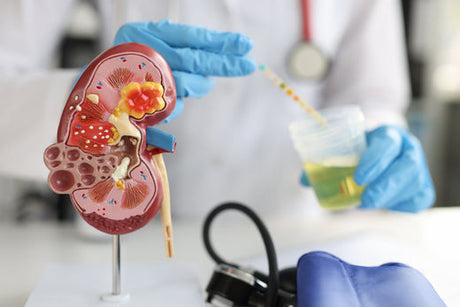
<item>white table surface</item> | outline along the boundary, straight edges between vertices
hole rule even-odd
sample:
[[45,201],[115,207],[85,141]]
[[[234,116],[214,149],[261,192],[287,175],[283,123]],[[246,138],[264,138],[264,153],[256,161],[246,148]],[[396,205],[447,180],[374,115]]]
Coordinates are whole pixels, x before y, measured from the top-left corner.
[[[313,250],[323,250],[331,252],[351,263],[361,265],[377,265],[391,261],[403,262],[420,270],[429,279],[448,306],[460,306],[460,246],[458,237],[460,233],[460,208],[435,208],[418,215],[378,211],[364,211],[358,210],[312,217],[303,216],[270,218],[264,220],[273,238],[281,268],[287,265],[295,265],[296,259],[303,253]],[[94,231],[88,226],[63,225],[43,222],[26,224],[0,223],[0,306],[23,306],[47,264],[58,263],[111,263],[111,237]],[[214,264],[205,252],[201,237],[202,221],[173,220],[175,256],[172,260],[165,257],[162,229],[159,218],[155,218],[149,225],[133,233],[121,237],[122,275],[124,263],[142,263],[185,262],[196,267],[203,290],[211,275]],[[225,258],[237,262],[253,263],[257,267],[264,267],[263,246],[255,227],[244,217],[230,213],[216,219],[212,228],[212,238],[219,254]]]

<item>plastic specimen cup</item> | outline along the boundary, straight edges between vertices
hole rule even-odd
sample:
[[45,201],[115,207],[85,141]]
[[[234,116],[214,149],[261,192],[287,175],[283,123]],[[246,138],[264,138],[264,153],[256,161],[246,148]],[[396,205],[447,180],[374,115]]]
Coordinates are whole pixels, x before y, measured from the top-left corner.
[[361,194],[364,188],[356,184],[353,179],[353,174],[360,157],[366,148],[366,143],[364,129],[364,117],[359,107],[351,106],[338,107],[321,110],[321,114],[327,121],[326,125],[320,125],[316,119],[309,118],[293,123],[289,126],[290,134],[296,150],[301,160],[309,181],[314,190],[320,204],[324,208],[332,210],[338,210],[357,206],[360,202]]

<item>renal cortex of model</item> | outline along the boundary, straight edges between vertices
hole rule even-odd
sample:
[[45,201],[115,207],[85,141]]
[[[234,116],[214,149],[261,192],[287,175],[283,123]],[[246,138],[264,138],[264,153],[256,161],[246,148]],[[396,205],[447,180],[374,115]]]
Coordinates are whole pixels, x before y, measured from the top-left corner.
[[84,71],[70,94],[61,117],[56,143],[46,149],[44,155],[45,164],[51,170],[47,181],[53,191],[60,194],[70,194],[73,205],[85,221],[99,230],[109,234],[125,234],[141,228],[151,220],[161,208],[161,214],[168,255],[172,256],[172,232],[170,220],[169,197],[169,189],[165,167],[161,153],[175,151],[175,137],[152,127],[167,118],[175,108],[176,94],[173,76],[167,63],[158,53],[149,47],[134,42],[115,46],[98,56]]

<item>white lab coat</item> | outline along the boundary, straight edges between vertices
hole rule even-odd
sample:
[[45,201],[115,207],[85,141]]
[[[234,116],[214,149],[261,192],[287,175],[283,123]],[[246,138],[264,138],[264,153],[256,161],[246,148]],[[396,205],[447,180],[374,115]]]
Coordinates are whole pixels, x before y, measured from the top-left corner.
[[[217,203],[227,200],[241,201],[254,207],[263,215],[291,212],[297,214],[316,210],[317,206],[311,191],[299,184],[301,164],[291,144],[287,127],[290,122],[307,116],[305,112],[260,72],[244,78],[219,78],[213,91],[203,99],[185,99],[185,108],[181,116],[160,128],[177,135],[177,152],[166,156],[171,188],[173,213],[201,216]],[[216,30],[240,32],[252,38],[255,46],[250,56],[272,68],[306,100],[318,108],[343,104],[359,104],[364,110],[369,128],[382,124],[404,124],[404,115],[408,100],[408,85],[399,0],[312,0],[311,24],[313,40],[332,60],[331,70],[324,81],[316,83],[301,81],[292,78],[287,70],[286,59],[293,46],[301,39],[301,25],[300,0],[178,0],[177,22],[204,26]],[[52,70],[53,55],[71,12],[73,0],[14,0],[3,2],[0,39],[0,91],[3,97],[0,127],[3,136],[0,151],[0,174],[45,181],[48,173],[42,161],[42,154],[46,146],[54,142],[60,116],[70,86],[75,76],[75,71]],[[113,38],[113,31],[124,21],[160,20],[168,16],[168,1],[139,0],[122,2],[102,0],[97,3],[102,9],[100,24],[108,48]]]

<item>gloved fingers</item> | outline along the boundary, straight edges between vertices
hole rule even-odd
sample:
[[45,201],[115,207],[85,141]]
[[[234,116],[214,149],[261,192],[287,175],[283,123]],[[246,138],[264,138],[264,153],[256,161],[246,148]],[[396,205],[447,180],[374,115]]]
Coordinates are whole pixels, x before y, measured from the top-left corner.
[[354,173],[354,179],[357,184],[363,186],[373,181],[382,175],[383,173],[398,156],[402,149],[403,140],[401,134],[396,127],[383,126],[367,133],[368,147],[361,157]]
[[409,212],[416,213],[426,209],[432,206],[435,201],[436,195],[434,187],[425,158],[423,154],[421,154],[421,165],[419,175],[420,173],[423,179],[423,184],[421,188],[415,193],[409,197],[406,198],[399,201],[395,201],[394,204],[387,208],[395,211]]
[[149,31],[154,35],[164,41],[169,45],[173,47],[202,49],[210,52],[219,53],[225,53],[237,55],[245,55],[253,48],[253,41],[248,37],[238,33],[224,32],[212,30],[209,30],[203,27],[174,23],[168,20],[163,20],[157,23],[149,22],[145,23]]
[[178,97],[176,100],[176,104],[174,109],[172,113],[165,119],[159,124],[166,123],[167,123],[180,115],[184,107],[184,103],[182,99]]
[[120,28],[115,37],[114,44],[118,44],[130,42],[135,42],[144,44],[154,49],[163,56],[170,66],[171,70],[175,70],[198,74],[206,76],[243,76],[252,73],[256,67],[255,61],[251,57],[226,53],[217,53],[205,50],[187,47],[181,48],[172,47],[163,40],[152,34],[146,25],[137,27],[138,22],[134,24],[126,24]]
[[395,211],[415,213],[422,211],[432,206],[435,200],[435,192],[433,187],[428,185],[428,186],[424,188],[413,196],[407,200],[398,203],[388,208]]
[[175,107],[173,111],[162,123],[166,123],[180,115],[184,107],[184,103],[182,97],[201,97],[205,95],[210,92],[213,87],[215,83],[215,79],[211,77],[206,77],[204,76],[177,71],[173,71],[173,74],[175,81],[177,98]]
[[420,160],[419,153],[413,148],[407,148],[400,157],[396,160],[375,180],[370,183],[363,192],[361,199],[362,203],[361,208],[377,208],[388,207],[392,204],[396,203],[415,194],[423,187],[424,179],[426,175],[422,170],[422,164]]
[[221,76],[230,77],[247,75],[255,71],[256,65],[255,61],[251,58],[247,56],[238,56],[226,54],[219,54],[196,49],[184,48],[172,48],[166,45],[161,45],[161,47],[156,46],[155,49],[166,59],[172,70],[177,70],[208,76]]
[[300,181],[300,183],[304,186],[308,187],[311,186],[308,178],[304,169],[301,174]]
[[361,197],[361,208],[381,208],[385,207],[389,209],[410,212],[416,212],[425,209],[433,204],[435,195],[434,189],[422,147],[418,139],[406,130],[398,127],[383,126],[367,134],[369,147],[363,155],[356,169],[354,176],[355,181],[361,185],[368,184]]
[[201,75],[193,74],[188,73],[180,71],[173,71],[173,74],[175,81],[177,97],[201,97],[209,93],[215,84],[215,79],[211,77],[206,77]]

